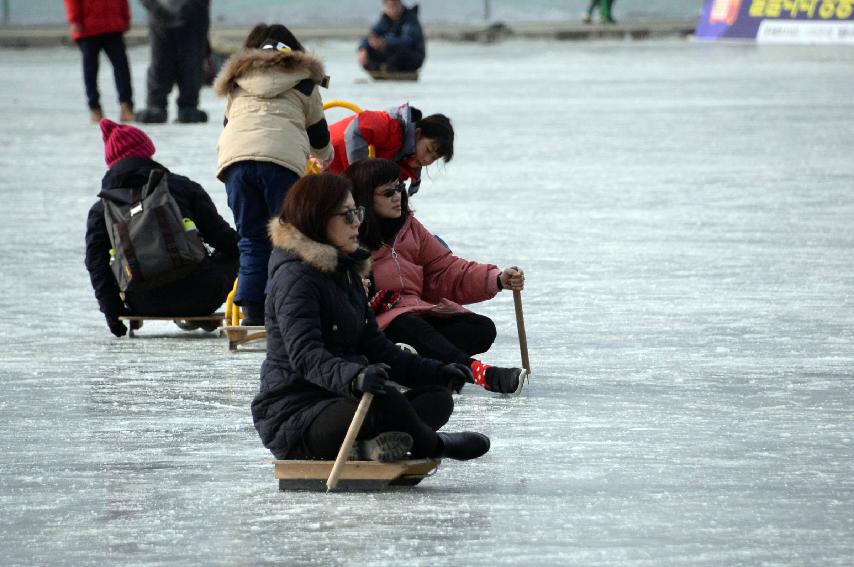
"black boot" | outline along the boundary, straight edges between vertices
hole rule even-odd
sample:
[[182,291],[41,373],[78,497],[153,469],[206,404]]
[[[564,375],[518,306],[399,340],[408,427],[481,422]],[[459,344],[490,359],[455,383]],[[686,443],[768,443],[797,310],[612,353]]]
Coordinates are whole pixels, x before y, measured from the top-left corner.
[[381,433],[372,439],[357,441],[350,456],[351,460],[370,460],[384,462],[390,462],[404,459],[411,448],[413,443],[413,439],[408,433],[395,431],[391,431]]
[[485,381],[487,389],[495,392],[509,394],[519,394],[522,389],[526,372],[520,368],[508,368],[489,366],[485,372]]
[[440,448],[437,456],[441,458],[449,458],[457,460],[468,460],[480,457],[486,453],[490,447],[490,441],[488,437],[480,433],[473,432],[443,433],[439,432],[438,435],[440,442]]
[[245,316],[241,323],[242,326],[263,326],[265,323],[264,303],[247,303],[242,306],[242,310]]
[[167,113],[164,108],[150,107],[137,111],[134,116],[135,121],[141,123],[165,123],[167,120]]
[[179,123],[205,123],[208,119],[207,113],[197,108],[179,108],[178,112],[177,121]]

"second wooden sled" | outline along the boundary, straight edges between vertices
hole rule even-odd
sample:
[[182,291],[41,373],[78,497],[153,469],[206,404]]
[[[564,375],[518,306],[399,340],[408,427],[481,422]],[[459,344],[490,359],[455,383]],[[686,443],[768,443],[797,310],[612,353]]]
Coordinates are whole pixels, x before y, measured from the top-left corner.
[[[441,463],[441,459],[418,459],[384,463],[375,461],[347,461],[344,465],[339,478],[337,491],[376,491],[396,487],[409,487],[417,485],[426,477],[431,475]],[[275,477],[279,482],[279,491],[303,490],[308,491],[327,491],[326,483],[335,461],[309,460],[270,460],[275,466]]]
[[[157,316],[135,315],[127,315],[119,316],[119,320],[123,321],[132,322],[136,321],[140,322],[151,321],[168,321],[196,323],[201,324],[207,323],[214,324],[218,329],[222,326],[224,318],[224,314],[221,312],[203,316]],[[128,337],[134,337],[137,330],[130,327],[128,331]]]
[[418,81],[419,77],[419,71],[393,71],[371,70],[367,70],[368,74],[376,81]]

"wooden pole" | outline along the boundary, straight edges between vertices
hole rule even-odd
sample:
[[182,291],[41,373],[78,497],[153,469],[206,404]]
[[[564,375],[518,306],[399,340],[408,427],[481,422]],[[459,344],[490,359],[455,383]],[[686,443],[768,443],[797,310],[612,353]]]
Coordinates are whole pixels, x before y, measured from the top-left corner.
[[357,408],[347,432],[327,481],[327,492],[332,491],[336,488],[341,471],[348,458],[350,452],[363,423],[374,395],[369,393],[364,393]]
[[523,368],[530,374],[531,370],[528,354],[527,341],[525,329],[521,298],[521,291],[517,290],[513,290],[513,292],[517,329],[520,347]]

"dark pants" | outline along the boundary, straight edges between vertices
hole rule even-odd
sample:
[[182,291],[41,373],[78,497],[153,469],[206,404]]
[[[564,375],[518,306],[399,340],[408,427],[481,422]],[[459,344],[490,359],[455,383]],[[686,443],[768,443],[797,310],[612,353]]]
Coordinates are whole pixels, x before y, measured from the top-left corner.
[[393,72],[402,72],[418,70],[422,66],[424,59],[424,55],[415,50],[408,48],[402,48],[394,50],[386,50],[381,52],[367,46],[368,62],[364,68],[368,70],[381,70]]
[[83,71],[84,82],[89,109],[100,109],[100,98],[97,81],[98,77],[100,52],[104,51],[113,67],[115,82],[120,102],[132,104],[132,91],[130,71],[122,32],[117,32],[82,38],[77,41],[78,46],[82,53]]
[[154,24],[149,24],[149,37],[151,48],[151,60],[147,76],[147,98],[146,103],[149,108],[167,108],[167,97],[176,83],[179,91],[177,102],[179,109],[183,108],[194,109],[198,107],[199,93],[203,83],[203,65],[207,52],[207,34],[208,30],[206,25],[188,25],[172,28]]
[[415,348],[420,356],[434,359],[447,363],[455,362],[468,365],[474,355],[486,352],[494,342],[497,332],[494,323],[487,317],[472,313],[464,313],[447,318],[434,317],[426,314],[417,314],[407,313],[397,317],[385,328],[384,333],[391,341],[405,343]]
[[594,9],[598,6],[600,14],[602,20],[608,20],[612,19],[611,12],[612,5],[614,0],[591,0],[590,4],[587,11],[587,14],[592,16]]
[[[396,387],[389,386],[385,395],[375,395],[357,439],[369,439],[388,431],[402,431],[410,434],[413,439],[412,458],[423,458],[436,456],[438,449],[438,437],[435,432],[446,424],[453,411],[453,401],[449,390],[439,386],[428,386],[410,390],[405,393],[399,392]],[[284,457],[288,459],[335,459],[357,408],[358,400],[341,398],[330,405],[312,421],[303,438],[301,444]]]
[[238,266],[238,258],[214,254],[211,258],[186,278],[151,290],[126,294],[125,300],[132,314],[139,315],[164,316],[200,316],[212,314],[225,300],[233,285]]
[[264,302],[267,277],[267,267],[272,248],[267,232],[267,224],[272,217],[277,214],[289,189],[299,178],[298,174],[288,169],[269,162],[244,161],[229,166],[224,174],[229,206],[233,213],[236,229],[240,237],[238,244],[240,251],[240,267],[235,302],[239,305]]

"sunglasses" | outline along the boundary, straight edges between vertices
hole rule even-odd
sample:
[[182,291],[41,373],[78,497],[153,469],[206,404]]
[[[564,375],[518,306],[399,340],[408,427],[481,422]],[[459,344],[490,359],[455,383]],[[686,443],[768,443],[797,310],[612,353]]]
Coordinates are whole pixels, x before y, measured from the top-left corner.
[[365,207],[359,205],[358,207],[346,210],[342,212],[334,213],[333,212],[333,216],[344,216],[347,224],[353,224],[357,218],[361,222],[363,222],[365,217]]
[[391,198],[397,193],[402,193],[405,189],[405,184],[402,182],[398,182],[396,186],[391,188],[388,188],[382,191],[380,194],[386,198]]

